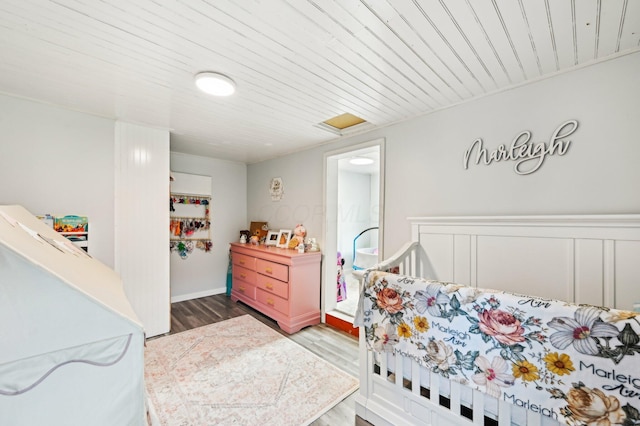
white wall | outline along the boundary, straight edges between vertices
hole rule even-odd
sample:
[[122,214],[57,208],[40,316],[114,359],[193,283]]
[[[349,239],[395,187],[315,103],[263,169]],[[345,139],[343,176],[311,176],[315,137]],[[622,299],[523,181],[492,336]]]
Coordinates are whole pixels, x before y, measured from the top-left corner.
[[150,337],[169,332],[171,321],[169,301],[170,297],[168,242],[169,238],[169,215],[168,200],[170,176],[169,171],[169,131],[120,122],[116,122],[114,175],[115,179],[115,269],[121,276],[126,294],[134,310],[144,325],[146,337]]
[[[89,251],[93,256],[113,269],[115,256],[114,233],[115,121],[15,97],[0,95],[0,132],[2,139],[0,162],[0,204],[21,204],[33,213],[76,214],[89,216],[90,232]],[[211,253],[194,253],[194,260],[201,256],[201,262],[182,262],[183,270],[177,268],[171,273],[172,291],[171,296],[186,299],[223,291],[226,285],[226,273],[228,261],[228,243],[238,238],[239,230],[248,228],[246,169],[244,164],[174,153],[170,158],[172,170],[180,172],[213,176],[212,193],[212,233],[213,249]],[[161,182],[158,187],[166,188],[168,197],[168,183]],[[168,218],[168,198],[164,213]]]
[[[324,217],[323,206],[323,171],[322,156],[324,151],[319,149],[313,149],[300,152],[293,155],[255,164],[249,165],[247,171],[247,189],[248,221],[267,221],[272,229],[293,229],[297,223],[301,223],[306,227],[308,237],[314,237],[321,241]],[[280,201],[272,201],[269,192],[269,183],[273,177],[281,177],[283,181],[284,195]]]
[[[640,199],[637,195],[640,181],[640,169],[636,165],[636,159],[640,153],[637,136],[640,129],[638,99],[640,92],[640,52],[581,69],[455,107],[390,128],[387,132],[387,194],[386,219],[391,226],[386,228],[387,246],[397,247],[410,236],[405,221],[406,216],[425,215],[570,214],[624,213],[640,212]],[[482,137],[489,148],[509,143],[522,130],[532,130],[534,141],[548,141],[556,126],[569,119],[578,119],[579,127],[571,137],[572,145],[566,156],[549,158],[538,171],[522,177],[513,172],[513,162],[474,166],[465,171],[462,166],[463,154],[475,138]]]
[[2,139],[0,151],[0,204],[20,204],[35,214],[48,213],[62,215],[71,214],[86,215],[89,219],[89,254],[110,267],[114,265],[114,121],[14,97],[0,95],[0,133]]
[[[196,248],[186,259],[180,259],[177,253],[171,253],[171,300],[176,301],[222,293],[226,291],[226,276],[228,264],[229,243],[238,240],[240,230],[249,228],[247,217],[247,177],[246,164],[171,152],[170,161],[172,171],[212,177],[210,216],[211,226],[212,250],[208,253]],[[167,212],[169,207],[167,198]]]
[[[377,219],[377,212],[372,211],[371,194],[371,174],[357,173],[343,170],[338,172],[339,176],[338,183],[338,231],[337,235],[338,241],[338,248],[345,260],[345,270],[352,268],[353,262],[353,250],[354,238],[363,231],[371,226],[372,219]],[[370,231],[357,238],[357,248],[370,247],[372,242],[371,236],[377,231]]]
[[[640,151],[637,136],[640,132],[639,108],[640,86],[640,52],[631,54],[559,75],[380,129],[277,159],[248,166],[248,215],[275,223],[291,224],[302,218],[314,236],[320,236],[321,221],[323,180],[322,171],[323,153],[379,138],[386,139],[384,251],[390,254],[411,237],[406,217],[430,215],[557,214],[640,213],[639,183],[640,169],[636,164]],[[578,119],[579,127],[571,137],[572,145],[566,156],[549,158],[537,172],[526,176],[515,175],[511,161],[463,169],[463,153],[477,137],[483,138],[486,146],[492,149],[501,144],[508,144],[522,130],[532,130],[534,142],[547,141],[556,127],[568,119]],[[279,204],[269,201],[267,191],[268,179],[273,176],[283,176],[286,198]]]

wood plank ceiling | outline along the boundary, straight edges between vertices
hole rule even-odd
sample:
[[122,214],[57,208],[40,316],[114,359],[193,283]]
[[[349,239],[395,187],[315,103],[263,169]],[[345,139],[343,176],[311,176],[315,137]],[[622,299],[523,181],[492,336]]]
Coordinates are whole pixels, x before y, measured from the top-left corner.
[[[1,0],[0,5],[0,91],[111,118],[171,129],[172,150],[252,163],[335,139],[336,135],[315,125],[345,111],[360,116],[375,126],[383,126],[577,66],[640,49],[640,0],[178,0]],[[230,98],[216,98],[198,92],[193,83],[194,74],[204,70],[222,72],[236,81],[239,90]]]

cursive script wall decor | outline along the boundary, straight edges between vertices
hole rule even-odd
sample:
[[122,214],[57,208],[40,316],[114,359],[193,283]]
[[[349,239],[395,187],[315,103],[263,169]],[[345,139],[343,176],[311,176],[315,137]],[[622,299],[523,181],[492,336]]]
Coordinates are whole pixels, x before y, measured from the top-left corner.
[[530,131],[524,131],[518,134],[513,140],[508,148],[503,144],[499,145],[496,149],[490,152],[483,145],[483,140],[480,138],[476,139],[469,148],[465,151],[463,163],[465,169],[468,169],[470,158],[475,149],[476,152],[475,163],[477,166],[481,161],[486,165],[496,162],[506,160],[516,161],[514,167],[514,171],[520,175],[525,175],[533,173],[541,167],[547,156],[554,155],[564,155],[569,149],[571,141],[565,139],[575,132],[578,126],[577,120],[568,120],[557,127],[553,133],[549,142],[541,142],[537,143],[531,142],[532,135]]

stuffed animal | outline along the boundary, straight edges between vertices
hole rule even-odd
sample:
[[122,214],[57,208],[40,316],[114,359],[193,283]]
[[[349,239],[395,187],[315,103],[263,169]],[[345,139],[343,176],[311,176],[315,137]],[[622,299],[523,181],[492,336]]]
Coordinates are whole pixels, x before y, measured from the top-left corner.
[[291,238],[288,247],[293,249],[297,248],[300,244],[304,244],[304,238],[306,235],[306,231],[305,227],[301,224],[297,224],[293,231],[293,235],[294,234]]

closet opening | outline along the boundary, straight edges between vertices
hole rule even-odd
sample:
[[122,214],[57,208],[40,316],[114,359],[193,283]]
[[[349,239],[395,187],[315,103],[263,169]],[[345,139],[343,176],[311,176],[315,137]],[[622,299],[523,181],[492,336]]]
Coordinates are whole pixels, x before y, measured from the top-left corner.
[[175,172],[171,172],[173,179],[170,183],[169,212],[170,238],[168,243],[170,251],[170,281],[171,303],[173,303],[225,292],[225,288],[218,288],[202,293],[196,290],[206,274],[211,261],[212,236],[210,228],[211,224],[212,178],[207,176]]

